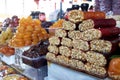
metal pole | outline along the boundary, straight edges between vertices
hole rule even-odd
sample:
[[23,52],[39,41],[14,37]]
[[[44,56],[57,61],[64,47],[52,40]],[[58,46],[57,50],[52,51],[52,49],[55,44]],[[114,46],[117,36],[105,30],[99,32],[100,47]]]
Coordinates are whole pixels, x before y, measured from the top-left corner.
[[60,2],[60,19],[62,19],[62,0]]

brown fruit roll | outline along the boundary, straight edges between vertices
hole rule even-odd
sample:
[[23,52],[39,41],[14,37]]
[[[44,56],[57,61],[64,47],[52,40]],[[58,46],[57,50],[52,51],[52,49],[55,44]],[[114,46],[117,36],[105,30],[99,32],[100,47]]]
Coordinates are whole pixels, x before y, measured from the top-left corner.
[[67,32],[63,29],[59,29],[55,30],[55,36],[60,37],[66,37],[67,36]]
[[92,51],[88,51],[87,53],[86,51],[86,57],[85,57],[87,61],[88,62],[95,65],[100,66],[106,66],[107,62],[107,61],[103,54],[101,54],[97,52]]
[[49,38],[49,41],[50,45],[60,45],[60,41],[59,37],[53,36]]
[[[99,40],[101,39],[97,40],[94,40],[90,42],[90,46],[91,50],[100,52],[104,53],[104,55],[109,55],[109,54],[114,52],[114,50],[115,52],[118,47],[118,44],[120,40],[119,36],[118,38],[117,38],[110,40],[111,39],[107,40]],[[105,54],[105,53],[106,53],[107,54]]]
[[70,57],[71,53],[71,49],[65,46],[60,46],[59,49],[59,53],[64,56],[69,57]]
[[66,30],[75,30],[76,26],[75,24],[69,21],[64,21],[63,23],[63,27],[62,28]]
[[115,20],[111,18],[112,19],[91,19],[85,20],[80,24],[79,25],[79,30],[82,31],[83,31],[94,28],[100,28],[111,27],[115,27],[116,25],[116,21]]
[[119,33],[120,35],[120,28],[116,27],[109,27],[111,28],[106,28],[94,29],[90,29],[85,31],[81,33],[81,39],[88,41],[89,41],[96,39],[104,38],[108,37],[106,38],[111,37],[118,35]]
[[77,30],[73,30],[68,32],[68,37],[72,39],[78,39],[78,41],[81,37],[81,32]]
[[97,11],[95,12],[84,12],[84,17],[85,21],[87,19],[105,19],[105,14],[106,13]]
[[68,38],[62,38],[61,43],[61,45],[69,47],[72,47],[72,40]]
[[85,51],[88,51],[89,49],[89,45],[87,41],[81,40],[76,40],[74,39],[72,43],[73,44],[73,48],[78,49]]

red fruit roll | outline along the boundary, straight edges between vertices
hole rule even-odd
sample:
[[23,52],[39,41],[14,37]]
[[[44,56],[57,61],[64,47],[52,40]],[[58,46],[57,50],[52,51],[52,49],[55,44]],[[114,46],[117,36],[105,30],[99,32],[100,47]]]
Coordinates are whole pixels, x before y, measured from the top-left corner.
[[83,31],[94,28],[100,28],[111,27],[115,27],[116,25],[116,21],[115,20],[111,18],[112,19],[91,19],[85,20],[80,24],[79,25],[79,30],[82,31]]
[[106,38],[113,37],[119,34],[120,34],[120,28],[116,27],[112,27],[110,28],[106,28],[94,29],[90,29],[85,31],[81,33],[81,39],[88,41],[94,40],[95,39]]
[[116,27],[113,27],[109,28],[103,28],[99,29],[101,32],[102,36],[100,36],[104,38],[109,37],[113,37],[120,34],[120,28]]

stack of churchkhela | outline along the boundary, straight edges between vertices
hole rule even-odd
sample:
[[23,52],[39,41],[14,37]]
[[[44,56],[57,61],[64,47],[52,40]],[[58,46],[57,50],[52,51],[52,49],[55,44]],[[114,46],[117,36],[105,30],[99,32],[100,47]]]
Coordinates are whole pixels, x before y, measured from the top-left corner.
[[[49,51],[46,56],[47,60],[53,62],[57,63],[64,66],[74,69],[78,71],[81,71],[101,78],[105,78],[107,75],[107,65],[108,61],[107,59],[112,53],[116,48],[118,45],[118,41],[119,43],[120,39],[118,36],[119,33],[120,35],[120,28],[115,27],[116,25],[116,21],[113,19],[105,19],[105,13],[102,12],[83,12],[79,10],[73,10],[68,13],[68,20],[64,20],[62,27],[62,29],[59,29],[55,31],[55,36],[49,38],[49,42],[50,44],[48,48],[48,52]],[[93,14],[94,13],[94,15],[90,15]],[[115,38],[115,39],[113,38],[114,36]]]

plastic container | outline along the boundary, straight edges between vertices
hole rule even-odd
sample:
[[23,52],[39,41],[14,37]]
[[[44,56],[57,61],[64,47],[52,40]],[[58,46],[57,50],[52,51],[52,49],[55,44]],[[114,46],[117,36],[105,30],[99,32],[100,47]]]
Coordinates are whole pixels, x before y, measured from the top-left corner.
[[23,63],[35,68],[39,68],[43,66],[47,65],[47,61],[44,57],[46,56],[37,57],[35,58],[25,57],[27,56],[22,56],[22,59]]

